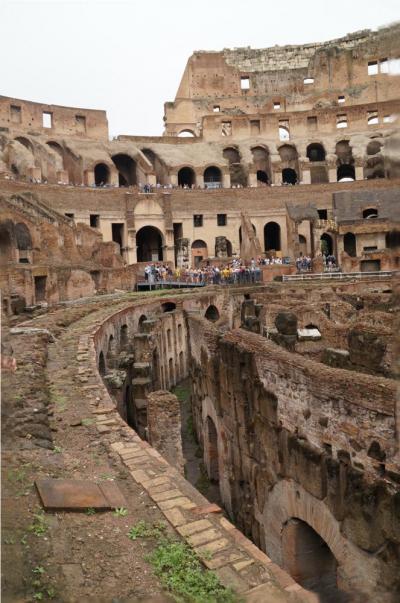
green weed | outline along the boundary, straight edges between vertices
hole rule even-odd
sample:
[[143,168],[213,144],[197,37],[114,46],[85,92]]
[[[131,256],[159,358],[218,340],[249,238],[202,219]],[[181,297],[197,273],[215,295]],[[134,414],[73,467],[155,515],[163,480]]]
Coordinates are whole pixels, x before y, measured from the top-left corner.
[[96,510],[94,508],[90,507],[86,509],[86,514],[90,516],[94,515],[96,514]]
[[28,530],[32,532],[37,536],[41,536],[47,532],[48,528],[48,526],[46,522],[44,513],[43,512],[39,512],[34,515],[34,519],[33,523],[29,526]]
[[139,522],[132,527],[128,533],[128,538],[135,541],[138,537],[149,538],[160,538],[163,534],[167,526],[162,522],[157,523],[153,525],[148,524],[144,520],[140,520]]
[[126,508],[122,507],[118,508],[115,508],[113,515],[117,517],[124,517],[128,514],[128,510]]

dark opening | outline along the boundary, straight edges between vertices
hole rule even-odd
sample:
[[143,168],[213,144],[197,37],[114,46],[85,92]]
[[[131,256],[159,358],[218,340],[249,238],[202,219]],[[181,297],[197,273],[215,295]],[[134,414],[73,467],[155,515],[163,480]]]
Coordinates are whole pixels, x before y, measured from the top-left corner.
[[281,249],[281,245],[280,226],[275,222],[268,222],[264,227],[264,247],[265,251],[269,251],[273,250],[278,251]]
[[163,312],[165,313],[174,311],[176,308],[176,304],[172,302],[166,302],[161,305],[161,307]]
[[381,264],[380,260],[362,260],[360,263],[360,268],[361,272],[379,272],[381,269]]
[[0,224],[0,259],[4,262],[12,260],[13,250],[12,239],[11,234],[13,227],[13,223],[11,220],[7,220]]
[[99,228],[100,224],[100,215],[96,214],[90,214],[90,226],[93,228]]
[[266,184],[268,184],[269,180],[268,179],[268,175],[265,171],[261,170],[258,170],[257,173],[257,181]]
[[179,170],[178,175],[178,185],[181,186],[186,186],[190,187],[195,184],[195,173],[193,169],[189,167],[184,167]]
[[328,216],[327,209],[319,209],[317,210],[319,218],[319,219],[323,220],[327,220]]
[[120,346],[121,348],[125,348],[128,344],[128,328],[126,324],[124,325],[122,325],[120,329]]
[[100,271],[98,270],[92,270],[94,271],[90,271],[90,275],[94,283],[96,289],[98,289],[100,285]]
[[394,230],[387,233],[385,238],[386,244],[386,248],[395,248],[400,247],[400,231],[399,231]]
[[123,239],[123,234],[124,224],[122,223],[112,223],[112,239],[114,242],[119,244],[120,248],[120,252],[122,255]]
[[333,244],[332,237],[326,233],[324,233],[320,238],[320,240],[321,250],[324,255],[332,255],[333,253]]
[[132,398],[131,387],[127,386],[125,393],[124,406],[125,404],[126,421],[128,425],[132,428],[136,430],[137,426],[136,410],[134,402]]
[[205,318],[211,322],[215,322],[219,320],[220,316],[218,309],[215,305],[210,305],[207,309],[205,313]]
[[35,276],[34,278],[35,290],[35,300],[36,302],[45,301],[46,297],[46,288],[47,276]]
[[344,234],[344,250],[348,255],[352,257],[356,257],[356,237],[353,233],[349,232]]
[[104,376],[106,371],[105,361],[103,352],[101,351],[99,355],[98,368],[99,366],[99,372],[101,376]]
[[348,595],[337,588],[337,562],[326,542],[306,523],[293,517],[284,526],[282,532],[282,543],[283,563],[284,567],[297,582],[306,589],[317,593],[321,603],[340,603],[348,601]]
[[108,184],[110,179],[110,172],[109,168],[106,164],[102,163],[100,163],[95,166],[94,170],[95,184],[97,186],[102,186]]
[[137,258],[138,262],[155,262],[163,260],[162,237],[157,228],[150,226],[145,226],[138,231],[136,236],[137,252]]
[[326,156],[324,147],[319,143],[314,143],[307,146],[307,158],[308,156],[310,162],[316,162],[325,161]]
[[295,170],[291,168],[284,168],[282,171],[282,182],[285,184],[289,184],[293,185],[297,183],[298,178]]
[[207,420],[207,453],[208,459],[209,477],[210,481],[217,482],[219,481],[219,473],[218,450],[218,437],[216,428],[212,419],[208,415]]
[[354,166],[343,164],[345,165],[340,165],[337,169],[337,180],[339,181],[344,178],[350,178],[355,181],[355,170]]
[[119,177],[119,186],[129,186],[136,185],[137,181],[136,172],[136,162],[129,156],[125,154],[117,154],[112,156],[112,160],[116,167],[118,171]]
[[19,251],[19,263],[30,263],[29,252],[32,248],[32,241],[29,229],[27,227],[24,223],[19,223],[15,225],[15,233],[18,251]]

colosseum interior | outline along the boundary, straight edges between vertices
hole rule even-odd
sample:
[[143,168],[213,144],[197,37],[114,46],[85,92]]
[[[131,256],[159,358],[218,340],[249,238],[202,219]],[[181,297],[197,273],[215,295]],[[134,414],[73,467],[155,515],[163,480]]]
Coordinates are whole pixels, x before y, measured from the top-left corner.
[[[110,140],[105,111],[42,104],[0,96],[0,283],[2,299],[2,508],[3,596],[6,603],[37,601],[120,603],[155,601],[278,603],[397,603],[400,599],[399,329],[400,193],[400,24],[364,31],[328,42],[259,49],[244,48],[194,52],[187,63],[174,101],[164,103],[165,133],[159,137],[120,135]],[[181,598],[161,573],[154,573],[149,558],[160,549],[160,533],[167,542],[184,542],[219,586],[206,598]],[[199,272],[242,262],[248,280],[202,281]],[[144,269],[151,264],[167,265],[173,281],[150,284]],[[311,268],[302,272],[298,259],[309,257]]]

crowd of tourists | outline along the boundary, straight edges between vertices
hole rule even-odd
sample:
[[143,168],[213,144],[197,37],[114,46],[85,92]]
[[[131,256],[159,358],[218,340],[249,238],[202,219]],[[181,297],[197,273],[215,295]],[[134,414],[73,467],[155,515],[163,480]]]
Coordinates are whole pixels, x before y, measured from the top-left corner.
[[[309,272],[313,271],[313,261],[311,257],[307,255],[301,255],[296,259],[295,263],[298,273]],[[322,255],[323,268],[324,272],[335,272],[339,270],[335,256],[327,253]]]
[[171,282],[175,282],[204,285],[211,284],[232,284],[253,283],[261,281],[261,272],[259,264],[254,259],[248,266],[239,259],[235,259],[228,263],[215,265],[208,264],[204,266],[194,267],[177,267],[173,269],[168,265],[160,262],[151,263],[147,264],[144,270],[145,280],[149,285],[161,284]]

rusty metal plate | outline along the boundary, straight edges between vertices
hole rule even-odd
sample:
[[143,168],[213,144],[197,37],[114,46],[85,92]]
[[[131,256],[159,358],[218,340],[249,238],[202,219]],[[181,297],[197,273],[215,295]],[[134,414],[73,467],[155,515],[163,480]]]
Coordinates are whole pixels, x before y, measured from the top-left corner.
[[117,485],[111,482],[105,482],[98,484],[89,481],[85,481],[65,479],[39,479],[35,483],[44,508],[51,510],[84,510],[91,508],[102,510],[112,509],[126,505],[125,500]]

